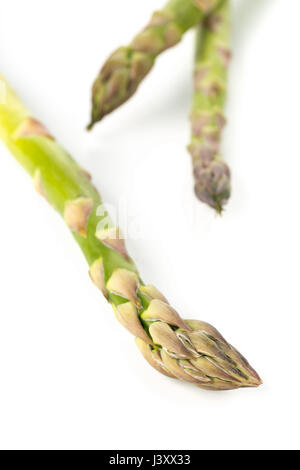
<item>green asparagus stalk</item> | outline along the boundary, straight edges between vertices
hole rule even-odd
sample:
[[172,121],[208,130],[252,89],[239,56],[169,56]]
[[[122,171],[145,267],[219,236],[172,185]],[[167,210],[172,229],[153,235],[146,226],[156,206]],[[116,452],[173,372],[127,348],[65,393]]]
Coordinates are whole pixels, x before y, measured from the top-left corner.
[[225,390],[243,387],[255,387],[261,384],[260,378],[245,359],[223,338],[217,330],[207,323],[191,320],[183,320],[166,299],[154,286],[145,284],[142,280],[133,261],[129,256],[120,229],[113,225],[107,213],[97,215],[101,200],[99,193],[93,185],[87,172],[82,169],[55,140],[42,124],[34,119],[9,86],[3,77],[0,81],[6,90],[4,103],[0,104],[0,138],[33,179],[35,188],[62,216],[80,247],[89,265],[90,277],[111,304],[116,317],[123,326],[136,337],[137,344],[147,361],[162,374],[189,382],[210,390]]
[[166,50],[174,46],[179,42],[186,31],[200,22],[208,11],[214,8],[219,4],[221,0],[169,0],[166,6],[161,10],[154,13],[148,25],[133,40],[130,45],[118,48],[106,61],[94,83],[92,93],[92,119],[88,128],[91,129],[95,123],[127,101],[136,91],[142,81],[152,68],[157,57]]
[[200,200],[220,212],[229,199],[231,190],[230,183],[230,171],[228,165],[221,159],[220,152],[221,134],[226,121],[223,113],[226,95],[228,68],[231,55],[230,48],[230,0],[225,0],[204,22],[203,26],[199,27],[197,31],[197,44],[194,80],[195,84],[194,99],[191,116],[192,132],[192,137],[189,149],[192,159],[195,181],[195,193]]

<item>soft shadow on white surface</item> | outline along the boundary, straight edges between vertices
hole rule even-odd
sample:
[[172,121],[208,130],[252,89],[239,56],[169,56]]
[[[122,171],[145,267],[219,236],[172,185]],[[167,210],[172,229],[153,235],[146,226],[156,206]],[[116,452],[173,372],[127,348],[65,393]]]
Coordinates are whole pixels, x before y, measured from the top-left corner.
[[249,35],[255,34],[255,26],[262,21],[268,21],[268,12],[281,0],[235,0],[234,5],[234,18],[233,29],[235,42],[234,47],[235,51],[243,47],[249,39]]

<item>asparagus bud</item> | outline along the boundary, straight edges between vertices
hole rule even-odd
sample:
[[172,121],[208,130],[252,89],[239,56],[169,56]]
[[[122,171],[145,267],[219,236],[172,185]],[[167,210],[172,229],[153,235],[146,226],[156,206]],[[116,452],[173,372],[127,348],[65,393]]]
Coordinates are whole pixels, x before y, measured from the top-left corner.
[[217,0],[191,0],[194,5],[202,11],[206,13],[208,13],[212,11],[217,7],[220,2]]
[[209,390],[228,390],[243,387],[255,387],[261,383],[259,376],[251,367],[245,358],[232,347],[220,334],[217,330],[207,323],[190,320],[186,320],[187,329],[178,329],[174,331],[163,323],[156,322],[150,329],[154,343],[158,343],[162,347],[158,352],[152,344],[147,344],[140,339],[135,340],[145,358],[153,367],[162,369],[178,378],[195,384]]

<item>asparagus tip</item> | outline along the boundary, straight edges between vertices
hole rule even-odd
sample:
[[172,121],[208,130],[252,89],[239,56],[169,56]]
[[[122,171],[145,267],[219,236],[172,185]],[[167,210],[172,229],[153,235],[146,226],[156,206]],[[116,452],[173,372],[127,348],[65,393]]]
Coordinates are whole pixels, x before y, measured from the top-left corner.
[[216,206],[215,209],[218,216],[222,216],[224,211],[224,207],[220,204],[222,203],[216,202]]
[[198,199],[207,204],[214,209],[221,215],[223,211],[223,208],[227,203],[229,199],[231,190],[230,185],[230,170],[226,163],[222,161],[213,161],[207,168],[200,163],[196,164],[194,168],[194,174],[196,182],[195,187],[195,192]]
[[93,128],[95,124],[95,121],[92,120],[87,126],[86,129],[87,131],[91,131]]

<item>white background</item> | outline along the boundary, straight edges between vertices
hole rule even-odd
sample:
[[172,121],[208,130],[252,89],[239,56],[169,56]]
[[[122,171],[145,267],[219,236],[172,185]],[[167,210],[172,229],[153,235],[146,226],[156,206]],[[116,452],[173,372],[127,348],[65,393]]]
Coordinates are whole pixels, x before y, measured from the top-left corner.
[[264,379],[262,388],[220,393],[208,392],[161,376],[146,364],[130,336],[115,320],[111,309],[90,282],[82,255],[61,220],[33,190],[31,181],[1,144],[0,151],[0,224],[0,448],[36,449],[299,449],[299,312],[299,271],[300,257],[299,190],[300,172],[299,113],[300,97],[299,26],[300,4],[298,0],[234,0],[234,52],[228,106],[229,121],[223,146],[224,156],[233,169],[233,194],[225,214],[220,219],[193,196],[190,160],[185,148],[189,138],[188,117],[192,86],[193,33],[188,33],[182,44],[162,56],[136,96],[120,110],[107,118],[89,135],[84,129],[89,117],[90,86],[100,66],[108,54],[120,44],[125,44],[163,1],[117,0],[109,2],[101,0],[2,0],[0,8],[0,68],[33,111],[81,164],[91,171],[106,203],[117,206],[120,200],[128,207],[130,223],[143,228],[144,233],[136,240],[129,240],[128,245],[144,279],[160,288],[183,317],[210,321],[247,357]]

